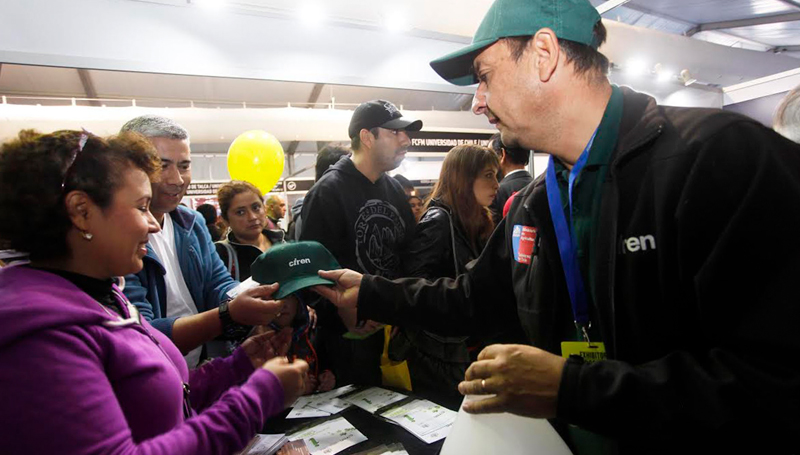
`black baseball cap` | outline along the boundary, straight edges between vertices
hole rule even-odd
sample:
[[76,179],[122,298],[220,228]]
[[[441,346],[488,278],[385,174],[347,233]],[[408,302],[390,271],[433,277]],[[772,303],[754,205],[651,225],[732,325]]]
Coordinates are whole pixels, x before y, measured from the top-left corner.
[[317,285],[335,285],[333,281],[319,277],[317,271],[337,269],[341,267],[331,253],[321,244],[315,241],[302,241],[277,244],[271,247],[254,261],[251,267],[252,278],[262,284],[279,283],[279,288],[272,298],[281,299],[299,290]]
[[362,129],[371,129],[377,127],[396,130],[419,131],[423,126],[422,121],[403,117],[400,111],[393,103],[383,100],[373,100],[361,104],[356,108],[352,116],[348,130],[349,138],[357,137]]

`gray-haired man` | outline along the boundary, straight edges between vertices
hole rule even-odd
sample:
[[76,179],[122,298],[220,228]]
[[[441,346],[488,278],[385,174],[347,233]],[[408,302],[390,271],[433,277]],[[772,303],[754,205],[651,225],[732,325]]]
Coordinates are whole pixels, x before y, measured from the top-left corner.
[[[228,299],[227,292],[237,286],[217,254],[201,214],[179,205],[191,180],[190,135],[182,126],[165,117],[149,115],[135,118],[124,125],[121,131],[135,131],[147,137],[155,147],[162,162],[161,180],[152,182],[153,195],[150,210],[163,229],[159,233],[150,234],[143,269],[137,274],[126,276],[125,294],[153,326],[167,335],[185,355],[190,368],[196,366],[201,358],[203,344],[221,336],[227,339],[239,338],[247,333],[246,325],[267,325],[281,309],[282,303],[268,299],[277,287],[261,286],[244,292],[232,300]],[[207,344],[206,356],[222,355],[224,351],[221,344]]]

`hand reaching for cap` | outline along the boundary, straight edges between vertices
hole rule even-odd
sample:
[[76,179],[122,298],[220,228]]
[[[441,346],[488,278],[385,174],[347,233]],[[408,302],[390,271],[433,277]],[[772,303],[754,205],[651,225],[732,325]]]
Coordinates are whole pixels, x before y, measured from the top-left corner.
[[266,362],[274,357],[285,356],[289,348],[291,342],[292,330],[288,327],[278,332],[272,330],[262,331],[246,339],[241,346],[255,368],[259,368]]
[[283,306],[283,302],[269,299],[278,290],[278,283],[259,286],[244,291],[229,302],[228,306],[231,318],[237,323],[245,325],[268,325],[277,315]]
[[360,285],[363,275],[352,270],[346,269],[328,271],[318,271],[320,277],[334,281],[336,284],[332,287],[320,285],[312,287],[312,290],[331,302],[336,306],[340,308],[356,308],[357,304]]

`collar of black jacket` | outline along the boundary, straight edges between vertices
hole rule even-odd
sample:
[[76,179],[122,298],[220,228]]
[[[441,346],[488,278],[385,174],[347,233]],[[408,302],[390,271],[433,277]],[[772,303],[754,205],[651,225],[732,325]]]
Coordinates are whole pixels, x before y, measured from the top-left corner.
[[[637,92],[626,87],[621,87],[623,95],[623,111],[618,134],[617,144],[611,156],[612,168],[623,164],[628,158],[645,149],[641,148],[657,137],[662,132],[667,120],[654,98],[648,95]],[[523,205],[527,208],[531,206],[535,188],[544,187],[545,183],[545,173],[543,172],[529,185],[515,196],[524,199]]]
[[620,166],[625,159],[643,149],[641,147],[656,138],[661,132],[666,122],[666,118],[653,97],[632,90],[626,87],[621,87],[623,95],[623,111],[618,136],[617,145],[611,157],[612,167]]
[[[285,235],[284,231],[280,230],[273,230],[264,228],[262,232],[272,244],[281,243],[285,241]],[[225,239],[231,244],[242,245],[247,245],[249,244],[244,244],[238,241],[233,232],[234,231],[229,231]]]

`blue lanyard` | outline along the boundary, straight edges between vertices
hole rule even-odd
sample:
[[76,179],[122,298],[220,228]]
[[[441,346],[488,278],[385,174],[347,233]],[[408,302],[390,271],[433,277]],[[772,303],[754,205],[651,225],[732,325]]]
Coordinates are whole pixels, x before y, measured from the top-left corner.
[[582,331],[585,339],[588,343],[588,329],[591,325],[588,312],[588,300],[577,256],[577,242],[572,224],[573,198],[573,190],[575,181],[588,160],[589,153],[597,132],[596,130],[589,142],[570,172],[569,177],[569,221],[566,217],[562,205],[561,194],[556,176],[554,159],[551,155],[546,173],[546,187],[551,218],[554,226],[563,269],[572,307],[575,323]]

